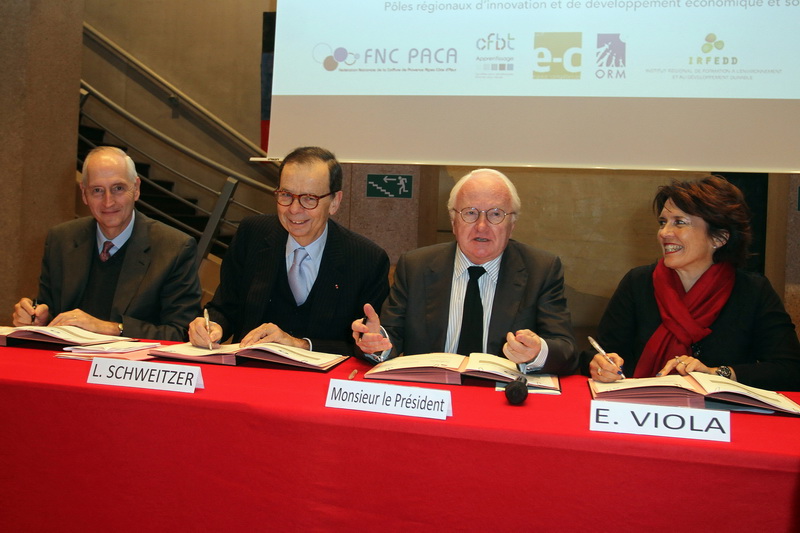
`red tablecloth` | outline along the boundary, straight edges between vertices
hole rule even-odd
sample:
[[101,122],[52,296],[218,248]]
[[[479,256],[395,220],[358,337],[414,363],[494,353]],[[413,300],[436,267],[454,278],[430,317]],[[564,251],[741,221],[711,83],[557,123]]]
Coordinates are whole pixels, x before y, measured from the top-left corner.
[[326,408],[325,399],[330,378],[346,379],[354,368],[359,381],[369,366],[353,358],[325,374],[253,362],[249,367],[201,366],[206,388],[190,394],[86,384],[90,362],[55,359],[48,350],[0,348],[0,531],[345,530],[483,530],[513,527],[528,531],[800,531],[800,417],[732,413],[732,443],[589,432],[590,399],[585,377],[562,378],[562,396],[531,395],[523,406],[510,406],[490,382],[471,379],[463,386],[421,385],[451,389],[455,416],[444,421]]

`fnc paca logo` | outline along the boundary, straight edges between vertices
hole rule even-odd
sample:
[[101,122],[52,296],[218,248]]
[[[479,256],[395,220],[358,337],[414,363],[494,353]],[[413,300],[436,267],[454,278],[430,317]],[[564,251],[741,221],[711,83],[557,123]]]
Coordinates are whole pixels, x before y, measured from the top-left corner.
[[312,52],[313,59],[322,65],[326,70],[331,71],[336,70],[342,62],[349,66],[354,64],[359,58],[359,54],[350,53],[345,47],[338,47],[334,49],[326,43],[320,43],[315,46]]
[[689,56],[689,65],[735,65],[739,62],[737,56],[728,56],[721,54],[725,46],[725,42],[717,37],[716,33],[708,33],[700,47],[701,54],[696,56]]
[[534,37],[534,54],[533,79],[580,79],[582,58],[582,34],[578,32],[535,32]]
[[429,65],[441,66],[448,65],[456,65],[458,61],[458,54],[456,48],[411,48],[407,49],[391,48],[367,48],[361,53],[351,51],[343,47],[334,48],[324,42],[315,46],[313,50],[313,58],[328,71],[334,71],[342,65],[352,66],[357,63],[361,66],[384,67],[392,67],[405,66],[409,67]]
[[620,34],[598,34],[597,39],[596,62],[596,67],[595,76],[599,79],[624,79],[626,76],[626,43],[620,40]]

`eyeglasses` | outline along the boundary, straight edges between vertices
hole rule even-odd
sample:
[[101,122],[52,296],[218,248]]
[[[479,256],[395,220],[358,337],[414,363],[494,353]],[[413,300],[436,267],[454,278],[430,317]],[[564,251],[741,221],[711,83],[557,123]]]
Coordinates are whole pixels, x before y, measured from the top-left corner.
[[313,209],[317,207],[321,198],[322,199],[335,193],[331,192],[321,196],[307,193],[303,194],[294,194],[285,190],[279,189],[274,191],[274,195],[278,204],[284,206],[291,206],[296,198],[301,206],[306,209]]
[[503,222],[507,215],[514,215],[517,213],[507,213],[502,209],[498,208],[494,208],[486,210],[482,210],[472,207],[466,207],[460,210],[453,209],[453,211],[458,212],[465,223],[472,224],[477,222],[482,212],[485,216],[487,221],[492,224],[496,225]]

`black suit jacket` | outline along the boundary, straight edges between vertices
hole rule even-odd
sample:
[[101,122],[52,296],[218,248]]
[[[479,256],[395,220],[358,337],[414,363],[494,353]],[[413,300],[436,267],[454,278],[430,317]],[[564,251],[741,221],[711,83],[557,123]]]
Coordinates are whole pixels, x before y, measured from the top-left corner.
[[[695,345],[696,357],[709,367],[727,365],[734,369],[738,381],[747,385],[774,390],[800,390],[800,346],[795,329],[778,296],[767,279],[759,274],[737,269],[734,287],[728,301],[711,327],[712,333]],[[635,268],[625,275],[611,299],[598,327],[598,341],[606,351],[616,353],[624,359],[623,371],[628,376],[633,376],[636,365],[647,342],[662,322],[654,294],[653,275],[655,264]],[[586,372],[594,351],[590,349],[582,355],[581,370]],[[694,354],[673,354],[677,356]]]
[[[329,220],[327,240],[318,274],[309,296],[309,330],[293,334],[311,339],[315,351],[349,355],[353,353],[352,322],[363,315],[363,304],[370,303],[378,310],[388,294],[388,278],[389,260],[385,251],[369,240]],[[273,294],[280,269],[285,269],[285,252],[288,234],[275,215],[259,215],[243,219],[222,263],[219,286],[212,300],[207,306],[211,319],[222,326],[224,340],[232,335],[235,342],[262,323],[266,308]],[[275,323],[284,329],[280,322]]]
[[[136,338],[185,341],[188,323],[199,314],[201,291],[195,266],[196,244],[193,238],[160,222],[151,219],[136,211],[133,234],[126,244],[127,248],[114,297],[110,316],[97,318],[123,323],[123,335]],[[38,301],[49,306],[51,318],[79,306],[89,279],[92,256],[97,253],[96,222],[92,217],[84,217],[55,226],[48,232],[42,264]]]
[[[574,372],[576,365],[574,336],[564,294],[563,269],[559,258],[549,253],[510,239],[502,258],[487,339],[487,352],[503,357],[502,349],[507,333],[529,328],[548,342],[549,351],[543,372],[565,374]],[[403,353],[407,355],[444,351],[449,317],[449,306],[457,243],[453,242],[418,249],[404,254],[399,260],[389,298],[381,314],[381,322],[394,345],[392,356]]]

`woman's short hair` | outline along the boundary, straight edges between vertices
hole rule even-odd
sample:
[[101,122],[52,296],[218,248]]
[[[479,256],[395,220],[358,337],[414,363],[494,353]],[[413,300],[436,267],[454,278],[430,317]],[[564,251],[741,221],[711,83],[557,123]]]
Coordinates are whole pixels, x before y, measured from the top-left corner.
[[671,184],[660,187],[653,201],[654,213],[659,216],[666,202],[670,200],[680,209],[687,214],[700,217],[707,223],[709,236],[715,239],[720,239],[726,243],[715,250],[712,258],[715,263],[728,262],[737,267],[743,266],[749,254],[749,247],[752,239],[751,214],[741,190],[722,177],[710,174],[694,181],[680,181],[674,180]]

